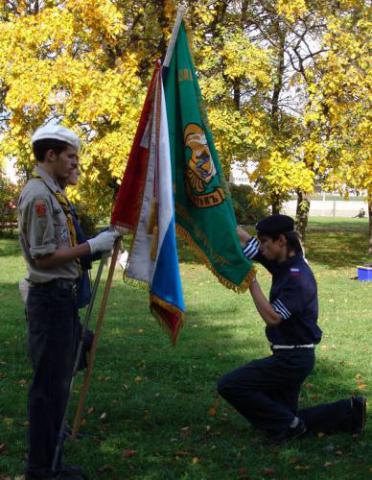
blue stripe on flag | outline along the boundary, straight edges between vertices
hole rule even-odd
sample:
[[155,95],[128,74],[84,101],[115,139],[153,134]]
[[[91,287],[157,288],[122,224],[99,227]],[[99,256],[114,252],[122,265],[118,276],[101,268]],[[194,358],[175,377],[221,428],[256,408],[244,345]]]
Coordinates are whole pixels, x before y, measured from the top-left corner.
[[183,312],[185,311],[180,276],[176,243],[175,224],[173,216],[172,218],[161,246],[159,253],[155,270],[151,287],[151,293],[166,302],[178,308]]

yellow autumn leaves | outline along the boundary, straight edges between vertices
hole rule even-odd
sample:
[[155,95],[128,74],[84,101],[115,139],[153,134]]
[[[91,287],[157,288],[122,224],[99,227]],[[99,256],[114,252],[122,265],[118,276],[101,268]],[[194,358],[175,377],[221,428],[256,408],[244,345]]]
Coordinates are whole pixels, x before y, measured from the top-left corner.
[[[233,159],[252,162],[255,167],[252,178],[269,199],[283,197],[296,190],[312,192],[315,180],[322,179],[326,188],[336,188],[346,183],[354,188],[371,190],[372,169],[370,153],[371,123],[368,115],[371,86],[369,50],[371,24],[365,4],[359,0],[340,1],[338,10],[330,10],[327,2],[312,2],[311,11],[304,0],[266,2],[264,9],[252,2],[245,11],[238,2],[202,1],[189,3],[186,18],[201,87],[217,147],[226,173]],[[163,54],[171,33],[177,5],[173,0],[167,0],[159,4],[142,0],[80,0],[33,2],[24,0],[16,3],[0,1],[0,160],[6,156],[16,157],[19,169],[29,172],[33,164],[29,142],[31,132],[39,125],[48,121],[62,121],[65,126],[73,128],[84,140],[84,149],[81,158],[83,173],[77,194],[88,210],[100,216],[109,213],[115,187],[122,177],[154,62]],[[305,55],[305,43],[295,49],[305,25],[312,33],[310,48],[322,51],[314,57],[309,56],[303,66],[304,71],[294,69],[289,56]]]

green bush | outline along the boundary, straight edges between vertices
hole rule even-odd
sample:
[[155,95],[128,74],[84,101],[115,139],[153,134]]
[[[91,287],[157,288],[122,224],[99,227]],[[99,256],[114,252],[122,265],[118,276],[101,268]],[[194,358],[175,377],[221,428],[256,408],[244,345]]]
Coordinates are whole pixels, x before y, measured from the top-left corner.
[[0,231],[8,230],[12,230],[16,226],[17,222],[17,202],[20,191],[20,187],[12,183],[0,172]]
[[262,218],[269,215],[268,207],[263,197],[254,192],[253,188],[248,185],[236,185],[230,184],[229,188],[231,193],[232,201],[238,223],[243,225],[254,224]]

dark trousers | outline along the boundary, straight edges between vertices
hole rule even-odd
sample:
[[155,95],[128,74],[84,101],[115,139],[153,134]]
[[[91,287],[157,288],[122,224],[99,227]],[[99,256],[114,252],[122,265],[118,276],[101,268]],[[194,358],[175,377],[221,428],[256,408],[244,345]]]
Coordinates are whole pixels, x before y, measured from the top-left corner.
[[36,476],[46,476],[50,474],[59,431],[65,410],[74,363],[76,349],[79,336],[79,325],[75,294],[72,288],[62,288],[53,284],[39,285],[30,288],[27,303],[28,329],[28,340],[29,354],[34,373],[33,379],[29,392],[28,412],[29,416],[29,450],[27,472]]
[[312,370],[315,362],[315,355],[312,349],[278,350],[269,357],[253,361],[223,376],[218,383],[218,392],[225,399],[254,426],[263,430],[270,435],[276,435],[287,430],[296,415],[303,419],[309,431],[331,433],[338,431],[350,431],[351,425],[351,404],[350,399],[300,410],[298,410],[298,401],[301,385]]

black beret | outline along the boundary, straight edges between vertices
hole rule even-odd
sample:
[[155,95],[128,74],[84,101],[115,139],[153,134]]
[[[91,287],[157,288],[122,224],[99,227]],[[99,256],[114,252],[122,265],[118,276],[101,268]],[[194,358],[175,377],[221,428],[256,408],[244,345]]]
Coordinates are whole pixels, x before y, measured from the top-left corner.
[[256,224],[256,230],[258,234],[268,235],[275,234],[279,234],[287,232],[290,232],[294,230],[294,220],[290,217],[286,215],[278,214],[274,214],[276,215],[271,215],[263,219]]

